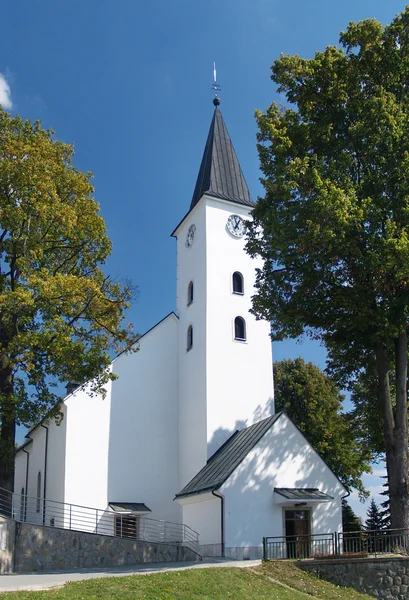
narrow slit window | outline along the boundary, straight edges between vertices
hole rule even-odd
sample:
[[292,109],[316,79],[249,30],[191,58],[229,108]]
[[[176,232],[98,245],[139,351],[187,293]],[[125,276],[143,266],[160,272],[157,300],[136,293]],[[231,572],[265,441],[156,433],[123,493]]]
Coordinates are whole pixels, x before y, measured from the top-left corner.
[[37,479],[37,495],[36,508],[36,512],[39,513],[40,512],[41,504],[41,472],[38,472]]
[[191,281],[188,286],[188,299],[187,304],[189,305],[193,302],[194,296],[194,285],[192,281]]
[[232,277],[233,281],[233,293],[238,294],[244,294],[244,283],[242,274],[239,272],[234,272]]
[[241,341],[245,341],[246,339],[246,327],[245,320],[241,317],[236,317],[234,323],[235,339]]
[[189,351],[193,346],[193,328],[191,324],[188,328],[187,333],[187,351]]

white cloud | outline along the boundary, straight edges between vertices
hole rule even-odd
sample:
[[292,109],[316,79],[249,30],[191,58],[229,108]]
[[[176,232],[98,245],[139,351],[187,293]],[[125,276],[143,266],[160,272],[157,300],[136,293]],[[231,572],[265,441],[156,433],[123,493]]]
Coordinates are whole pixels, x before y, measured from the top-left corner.
[[0,105],[9,111],[12,107],[11,92],[10,87],[4,75],[0,73]]

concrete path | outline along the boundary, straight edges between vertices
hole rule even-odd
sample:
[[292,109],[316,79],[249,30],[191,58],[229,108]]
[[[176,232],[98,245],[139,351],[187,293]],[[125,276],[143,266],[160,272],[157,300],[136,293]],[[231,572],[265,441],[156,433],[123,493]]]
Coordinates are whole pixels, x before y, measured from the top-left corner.
[[121,567],[115,567],[104,569],[97,568],[93,569],[80,569],[72,571],[61,571],[49,573],[39,572],[24,574],[0,575],[0,592],[24,590],[30,591],[47,589],[61,587],[66,583],[70,581],[78,581],[89,579],[108,577],[114,577],[134,575],[143,575],[167,571],[193,569],[215,567],[254,567],[261,564],[261,560],[249,560],[241,561],[217,558],[213,559],[209,558],[199,562],[158,563],[138,564],[133,566]]

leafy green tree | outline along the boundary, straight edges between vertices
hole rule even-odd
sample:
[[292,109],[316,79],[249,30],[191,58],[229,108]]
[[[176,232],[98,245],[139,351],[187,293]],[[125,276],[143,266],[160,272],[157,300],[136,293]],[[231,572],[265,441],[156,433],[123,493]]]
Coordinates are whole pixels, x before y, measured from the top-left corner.
[[[372,451],[376,459],[383,457],[385,448],[383,434],[381,406],[380,404],[378,380],[375,365],[372,361],[364,370],[357,374],[356,378],[351,381],[348,386],[351,393],[350,398],[354,408],[351,414],[357,433]],[[391,380],[390,384],[392,405],[395,407],[393,382]]]
[[344,533],[362,531],[362,523],[359,517],[355,514],[353,510],[344,497],[342,500],[342,527]]
[[[248,253],[265,258],[264,267],[258,272],[253,307],[254,315],[271,320],[273,339],[278,340],[307,333],[322,341],[328,349],[333,369],[341,385],[354,379],[371,364],[375,364],[390,495],[392,527],[409,527],[408,424],[407,397],[407,336],[409,301],[409,10],[409,6],[386,27],[373,19],[351,24],[340,36],[340,46],[329,47],[309,59],[283,55],[272,65],[272,78],[289,103],[283,108],[274,103],[264,113],[258,112],[258,147],[265,191],[254,210],[254,221],[249,224]],[[395,383],[395,407],[391,398],[390,377]]]
[[111,251],[111,244],[106,234],[106,228],[93,195],[90,173],[81,173],[72,164],[73,147],[54,140],[52,132],[43,130],[39,123],[31,124],[0,109],[0,403],[0,486],[12,490],[14,477],[14,448],[16,423],[25,424],[34,422],[45,416],[58,414],[60,398],[56,388],[60,382],[92,380],[92,392],[100,392],[107,381],[114,377],[108,370],[111,349],[129,348],[133,340],[132,330],[123,320],[132,295],[131,287],[112,280],[101,268]]
[[366,514],[367,516],[365,522],[365,529],[369,531],[375,530],[379,530],[383,528],[383,520],[380,508],[375,501],[374,498],[372,498]]
[[346,486],[356,488],[363,496],[365,492],[361,479],[362,473],[372,471],[369,463],[371,456],[366,445],[357,438],[355,429],[348,415],[341,412],[343,397],[337,385],[323,372],[314,364],[305,362],[301,357],[294,360],[283,360],[274,364],[274,377],[275,403],[277,411],[285,410],[288,415],[306,436],[314,448]]

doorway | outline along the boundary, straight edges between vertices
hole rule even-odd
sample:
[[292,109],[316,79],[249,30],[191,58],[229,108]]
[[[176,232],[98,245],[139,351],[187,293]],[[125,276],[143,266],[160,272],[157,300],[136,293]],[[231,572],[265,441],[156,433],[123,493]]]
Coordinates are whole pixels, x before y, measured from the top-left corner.
[[311,511],[306,509],[302,510],[285,510],[285,535],[287,555],[287,559],[296,558],[308,558],[310,555],[310,546],[311,542],[310,538],[311,526]]

